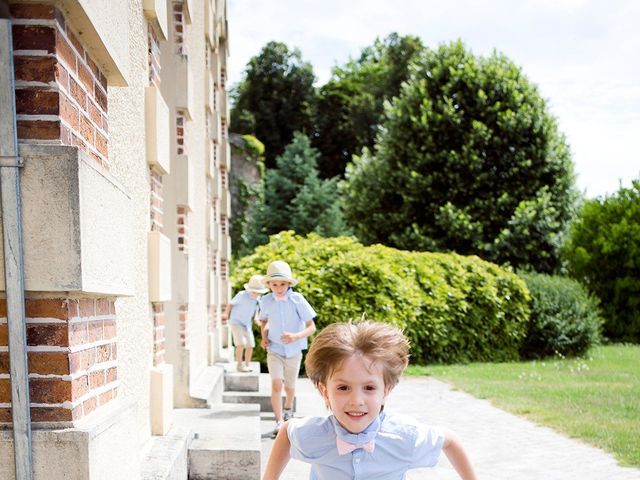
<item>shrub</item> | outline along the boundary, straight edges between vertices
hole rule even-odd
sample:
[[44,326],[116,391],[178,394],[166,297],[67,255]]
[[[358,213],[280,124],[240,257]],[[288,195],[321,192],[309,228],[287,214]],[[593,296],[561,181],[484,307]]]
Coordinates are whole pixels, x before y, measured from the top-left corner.
[[602,322],[598,311],[597,300],[592,296],[575,279],[536,273],[520,273],[519,275],[526,283],[532,298],[529,328],[521,350],[521,355],[526,358],[541,358],[552,355],[575,356],[583,354],[592,346],[598,343]]
[[421,363],[432,362],[497,361],[517,359],[527,326],[530,299],[524,282],[513,273],[478,258],[457,255],[402,251],[379,245],[366,247],[349,237],[324,238],[311,234],[304,238],[288,231],[272,237],[269,244],[257,248],[254,254],[243,258],[237,264],[232,276],[234,286],[239,288],[251,274],[264,273],[269,262],[276,259],[285,259],[301,283],[295,288],[303,294],[318,313],[317,324],[319,329],[333,322],[358,319],[365,315],[368,319],[390,323],[402,327],[412,343],[412,361]]
[[640,179],[632,182],[632,188],[621,188],[616,194],[600,199],[590,200],[585,203],[571,229],[568,240],[563,247],[562,252],[567,262],[570,275],[582,283],[600,299],[604,320],[604,334],[613,340],[640,342]]

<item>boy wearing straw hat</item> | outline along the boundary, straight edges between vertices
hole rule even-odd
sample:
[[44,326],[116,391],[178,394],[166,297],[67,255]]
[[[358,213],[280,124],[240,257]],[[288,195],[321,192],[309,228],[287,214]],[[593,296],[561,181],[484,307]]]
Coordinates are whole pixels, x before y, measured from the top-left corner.
[[[267,350],[267,362],[271,380],[271,402],[276,422],[276,426],[273,432],[275,437],[283,422],[293,417],[293,403],[295,395],[295,384],[299,371],[303,352],[307,347],[307,338],[314,333],[316,313],[301,293],[293,292],[292,287],[299,283],[292,275],[290,266],[284,261],[278,260],[269,264],[263,283],[272,291],[260,300],[261,345]],[[286,394],[284,412],[282,408],[282,393],[283,385]]]
[[[244,290],[237,293],[233,298],[222,315],[223,320],[228,319],[232,333],[238,372],[251,372],[250,363],[255,343],[252,327],[252,321],[257,321],[259,297],[269,290],[262,284],[262,276],[254,274],[244,286]],[[244,365],[242,362],[244,356]]]

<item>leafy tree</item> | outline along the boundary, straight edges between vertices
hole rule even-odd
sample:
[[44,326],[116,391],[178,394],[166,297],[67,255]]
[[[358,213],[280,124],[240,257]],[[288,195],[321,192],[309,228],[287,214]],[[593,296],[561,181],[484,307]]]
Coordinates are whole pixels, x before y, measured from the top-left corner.
[[610,339],[640,342],[640,179],[632,182],[632,188],[621,188],[616,194],[600,199],[589,200],[585,202],[576,220],[571,226],[570,233],[562,251],[567,261],[569,273],[581,282],[600,299],[604,320],[604,332]]
[[315,97],[315,89],[313,85],[315,78],[311,64],[304,62],[298,49],[291,50],[283,43],[273,41],[266,44],[258,55],[252,58],[247,65],[243,78],[239,84],[235,86],[232,93],[233,103],[230,126],[231,130],[237,133],[248,133],[253,134],[264,143],[266,166],[270,168],[275,165],[275,158],[283,152],[285,147],[292,140],[294,131],[310,133],[312,129]]
[[284,230],[293,230],[300,234],[315,233],[325,236],[336,236],[345,232],[339,203],[338,202],[337,179],[323,180],[318,177],[317,164],[319,152],[311,146],[309,138],[304,134],[296,132],[292,142],[286,148],[283,154],[276,159],[276,168],[266,170],[263,199],[254,205],[250,214],[252,219],[247,240],[251,248],[268,242],[268,236]]
[[423,53],[416,63],[411,77],[386,112],[387,118],[374,151],[366,149],[348,168],[343,188],[346,221],[366,244],[378,242],[404,249],[455,251],[462,254],[475,254],[498,263],[509,262],[515,267],[551,272],[559,267],[558,251],[565,228],[573,214],[576,194],[569,148],[536,88],[510,60],[496,53],[487,58],[473,56],[459,41]]
[[401,85],[409,76],[409,64],[424,48],[419,38],[411,36],[400,36],[395,32],[383,40],[376,39],[373,45],[364,49],[357,60],[350,60],[345,66],[334,68],[331,80],[320,89],[316,115],[316,134],[312,144],[320,150],[322,155],[319,164],[320,175],[327,178],[343,174],[346,165],[351,159],[352,154],[359,153],[363,147],[373,147],[384,113],[384,102],[398,95]]

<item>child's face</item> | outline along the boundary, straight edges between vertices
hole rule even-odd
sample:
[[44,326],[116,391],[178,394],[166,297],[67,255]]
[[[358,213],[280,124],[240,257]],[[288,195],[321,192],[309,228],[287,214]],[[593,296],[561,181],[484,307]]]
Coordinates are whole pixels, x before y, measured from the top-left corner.
[[287,290],[289,287],[289,282],[276,280],[278,281],[271,281],[267,284],[273,293],[279,296],[283,295]]
[[352,433],[359,433],[372,423],[380,412],[390,388],[385,387],[382,366],[378,364],[374,364],[366,357],[359,355],[351,355],[332,374],[325,385],[319,383],[319,390],[341,426]]

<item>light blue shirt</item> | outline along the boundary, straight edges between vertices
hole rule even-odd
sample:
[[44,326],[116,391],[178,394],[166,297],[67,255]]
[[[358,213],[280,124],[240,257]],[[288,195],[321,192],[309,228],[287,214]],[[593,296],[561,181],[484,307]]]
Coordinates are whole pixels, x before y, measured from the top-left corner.
[[282,301],[277,301],[271,292],[260,299],[260,321],[267,320],[269,346],[267,350],[288,358],[298,355],[301,351],[306,349],[308,345],[306,337],[297,341],[287,344],[282,343],[281,336],[284,332],[297,333],[306,328],[306,322],[313,320],[316,314],[303,295],[289,289],[286,293],[286,299]]
[[[439,429],[426,426],[407,416],[386,414],[382,412],[372,424],[359,434],[351,434],[339,425],[334,416],[312,417],[289,420],[287,431],[291,445],[290,450],[291,457],[311,464],[310,480],[404,480],[406,471],[416,468],[435,466],[441,453],[444,442],[444,435]],[[375,450],[371,454],[360,448],[344,455],[339,455],[336,446],[336,435],[348,442],[359,444],[375,439]]]
[[229,319],[229,324],[241,325],[248,329],[252,329],[252,321],[259,303],[259,298],[251,298],[250,292],[244,290],[237,293],[230,302],[232,307]]

